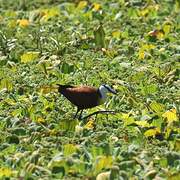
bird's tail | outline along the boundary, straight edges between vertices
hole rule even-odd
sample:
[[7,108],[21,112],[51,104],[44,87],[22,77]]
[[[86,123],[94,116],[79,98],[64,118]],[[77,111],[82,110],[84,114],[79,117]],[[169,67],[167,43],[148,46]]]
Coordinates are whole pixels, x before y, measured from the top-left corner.
[[57,84],[58,88],[58,90],[61,94],[66,88],[73,88],[73,86],[69,85],[65,85]]

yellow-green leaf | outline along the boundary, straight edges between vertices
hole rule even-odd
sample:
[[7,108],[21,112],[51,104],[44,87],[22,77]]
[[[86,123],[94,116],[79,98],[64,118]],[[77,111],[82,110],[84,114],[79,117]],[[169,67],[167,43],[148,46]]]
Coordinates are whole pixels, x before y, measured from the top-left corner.
[[149,9],[147,8],[145,8],[143,9],[137,13],[141,16],[147,16],[149,12]]
[[155,48],[156,47],[152,44],[145,44],[143,43],[140,48],[138,54],[139,59],[144,59],[147,51],[148,53],[149,51]]
[[171,27],[171,25],[169,24],[164,24],[163,26],[163,30],[166,35],[169,33],[170,33]]
[[13,19],[11,20],[9,20],[7,24],[8,28],[12,29],[16,27],[17,23],[17,21]]
[[78,123],[78,120],[71,119],[73,120],[69,119],[71,120],[67,119],[65,119],[61,121],[59,125],[59,128],[63,131],[75,131],[75,128]]
[[129,118],[129,115],[131,114],[127,113],[122,113],[122,118],[125,119]]
[[168,179],[169,180],[179,180],[180,178],[180,173],[176,172],[178,173],[175,173],[169,176]]
[[29,26],[30,23],[28,19],[21,19],[17,20],[18,25],[21,27],[25,27]]
[[138,53],[138,58],[140,59],[144,59],[145,57],[145,51],[141,49],[140,49]]
[[99,156],[96,160],[94,168],[96,173],[96,174],[102,170],[102,169],[106,168],[110,168],[111,167],[113,163],[113,159],[112,156]]
[[155,135],[160,133],[160,129],[158,128],[153,128],[155,129],[150,129],[145,132],[144,135],[147,137],[155,137]]
[[6,79],[2,79],[0,82],[0,89],[5,89],[9,91],[11,91],[13,89],[13,85],[11,81],[12,80]]
[[78,148],[77,147],[76,145],[72,144],[67,144],[63,146],[63,148],[64,156],[68,156],[76,152]]
[[26,63],[33,61],[37,59],[39,55],[39,52],[28,52],[24,53],[21,57],[21,62]]
[[6,98],[5,101],[5,103],[9,104],[7,105],[15,106],[16,104],[16,103],[14,99]]
[[150,125],[147,121],[143,120],[141,121],[135,121],[136,124],[141,127],[149,127]]
[[99,3],[93,3],[93,10],[96,11],[100,10],[101,6]]
[[0,15],[0,22],[3,21],[3,16]]
[[121,31],[117,30],[118,31],[113,31],[112,34],[113,37],[118,39],[120,37],[121,33]]
[[60,13],[59,8],[55,7],[51,7],[53,8],[43,9],[41,12],[42,16],[41,21],[45,21],[45,22],[54,17],[59,16]]
[[178,119],[176,109],[173,109],[166,111],[162,116],[167,119],[168,123],[172,123],[173,121],[177,121]]
[[45,85],[47,86],[43,86],[39,88],[39,91],[43,94],[47,94],[53,92],[57,92],[58,91],[58,87],[53,86],[49,86]]
[[1,167],[0,170],[0,178],[7,177],[11,177],[11,176],[13,173],[14,172],[10,169],[5,167]]
[[168,126],[166,129],[165,134],[165,138],[168,139],[171,133],[172,129],[172,128]]
[[149,84],[151,85],[144,85],[146,86],[142,87],[142,90],[143,94],[148,95],[149,94],[153,94],[157,92],[157,85],[153,84]]
[[94,120],[90,120],[85,124],[84,128],[87,129],[93,129],[95,125]]
[[176,0],[175,3],[175,12],[178,13],[179,13],[180,9],[180,1],[178,0]]
[[45,123],[45,119],[42,117],[38,117],[36,121],[36,122],[44,124],[42,123]]
[[150,107],[154,112],[159,113],[163,112],[165,109],[164,110],[164,105],[156,102],[155,101],[151,103],[150,106]]
[[156,48],[154,47],[157,47],[152,44],[144,44],[141,48],[145,50],[150,50]]
[[123,113],[122,115],[122,119],[124,123],[126,126],[134,123],[135,121],[135,119],[129,115],[131,114],[129,113]]
[[176,151],[180,152],[180,139],[176,139],[174,147]]
[[6,10],[4,16],[10,18],[15,18],[17,15],[18,14],[17,11],[10,10]]
[[85,8],[87,6],[88,2],[86,1],[80,1],[77,7],[77,8],[81,10]]

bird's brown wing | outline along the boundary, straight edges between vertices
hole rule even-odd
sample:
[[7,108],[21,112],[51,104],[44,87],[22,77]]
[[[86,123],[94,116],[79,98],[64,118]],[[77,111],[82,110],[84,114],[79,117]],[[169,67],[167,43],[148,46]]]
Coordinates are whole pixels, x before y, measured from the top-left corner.
[[62,93],[71,103],[77,106],[78,106],[79,109],[84,109],[93,107],[98,105],[98,103],[100,96],[99,91],[95,88],[90,87],[86,86],[82,86],[84,87],[77,87],[71,88],[67,88],[65,92]]

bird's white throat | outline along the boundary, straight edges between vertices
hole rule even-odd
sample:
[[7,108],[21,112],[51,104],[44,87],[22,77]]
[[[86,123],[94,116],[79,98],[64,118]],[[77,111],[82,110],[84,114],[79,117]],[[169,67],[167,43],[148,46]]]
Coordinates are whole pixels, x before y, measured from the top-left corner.
[[105,101],[107,97],[107,93],[111,93],[116,94],[116,91],[112,89],[109,85],[104,85],[106,84],[102,85],[99,87],[99,89],[101,96],[101,103],[105,103],[103,102]]
[[101,101],[105,102],[103,101],[105,101],[107,97],[107,93],[110,92],[106,89],[108,88],[105,88],[102,84],[99,88],[99,89],[101,96]]

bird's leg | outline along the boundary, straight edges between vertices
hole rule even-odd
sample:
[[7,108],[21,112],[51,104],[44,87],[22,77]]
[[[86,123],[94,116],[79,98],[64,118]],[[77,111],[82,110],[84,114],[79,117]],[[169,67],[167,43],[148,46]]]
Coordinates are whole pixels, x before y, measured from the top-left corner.
[[81,120],[82,116],[83,108],[80,112],[79,118],[77,119]]
[[75,119],[76,118],[78,113],[80,110],[78,107],[75,115],[74,118]]

